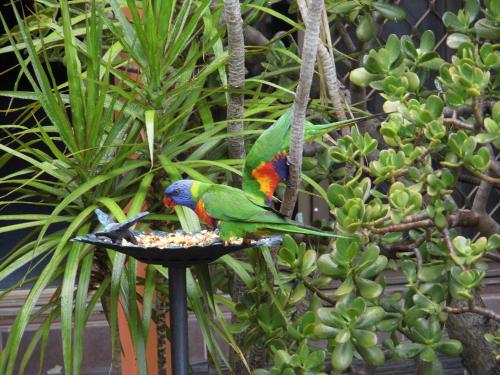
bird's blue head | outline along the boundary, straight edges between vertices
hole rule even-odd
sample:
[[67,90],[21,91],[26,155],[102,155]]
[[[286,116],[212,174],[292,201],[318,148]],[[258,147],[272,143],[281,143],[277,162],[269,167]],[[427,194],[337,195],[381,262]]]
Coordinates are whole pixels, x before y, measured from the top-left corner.
[[167,187],[164,193],[163,202],[165,206],[173,208],[177,205],[184,206],[194,209],[196,203],[193,197],[191,189],[192,186],[195,181],[191,180],[179,180]]

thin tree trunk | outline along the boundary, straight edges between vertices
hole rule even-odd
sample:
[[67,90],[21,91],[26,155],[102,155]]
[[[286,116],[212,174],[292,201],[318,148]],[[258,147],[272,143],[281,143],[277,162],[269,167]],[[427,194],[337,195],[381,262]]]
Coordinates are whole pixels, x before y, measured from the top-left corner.
[[[227,26],[228,38],[229,63],[228,70],[228,82],[229,90],[227,107],[228,133],[237,133],[243,131],[244,101],[244,95],[240,92],[244,89],[245,69],[245,58],[243,25],[239,0],[224,0],[224,12],[225,22]],[[228,154],[230,158],[237,159],[245,159],[244,138],[240,135],[228,137]],[[235,303],[239,302],[245,290],[245,286],[241,280],[236,277],[231,286],[230,294],[232,299]],[[244,374],[247,372],[239,356],[233,351],[230,352],[230,364],[234,374]],[[236,345],[241,346],[244,338],[240,335],[235,335]],[[241,180],[237,179],[237,183],[241,185]]]
[[[446,325],[450,337],[457,339],[462,342],[464,349],[462,355],[463,363],[468,372],[472,375],[500,375],[500,367],[497,363],[492,353],[494,349],[493,345],[489,344],[484,338],[485,333],[493,333],[498,325],[493,321],[483,316],[471,313],[464,313],[462,314],[449,314]],[[471,209],[480,218],[477,228],[481,234],[489,236],[498,230],[498,223],[492,218],[488,214],[487,210],[488,202],[492,189],[492,185],[485,181],[481,181],[474,199]],[[484,303],[478,290],[473,290],[473,304],[477,306],[484,307]],[[475,112],[476,124],[474,125],[481,128],[483,120],[483,109],[481,109],[481,113]],[[462,307],[466,306],[466,302],[462,301],[452,301],[449,306]],[[488,146],[490,153],[494,154],[492,148]]]
[[[344,98],[341,92],[336,70],[335,62],[333,56],[323,44],[320,40],[318,43],[318,57],[323,68],[324,79],[330,99],[332,102],[336,116],[338,121],[346,120],[347,118],[344,109]],[[308,15],[308,12],[305,0],[298,0],[297,3],[303,19],[307,19]],[[341,135],[347,135],[351,132],[349,127],[341,129]],[[329,30],[323,27],[325,34],[329,35]],[[321,23],[324,27],[325,22]]]
[[[483,316],[471,313],[465,313],[461,314],[449,314],[446,324],[447,330],[450,337],[461,341],[464,349],[462,355],[463,363],[468,372],[472,375],[500,375],[500,366],[496,363],[494,355],[492,353],[494,349],[493,345],[487,342],[484,338],[484,333],[494,333],[496,326],[495,322]],[[474,304],[478,306],[485,307],[478,291],[474,291]],[[462,301],[453,301],[449,306],[458,307],[462,307],[466,306],[466,302]]]
[[281,208],[281,212],[287,216],[291,217],[296,202],[301,178],[302,157],[304,142],[304,127],[306,110],[309,99],[311,85],[313,77],[318,45],[320,25],[323,4],[323,0],[312,0],[309,10],[309,14],[306,23],[306,28],[302,53],[302,60],[299,81],[293,106],[293,115],[289,156],[288,160],[290,164],[286,190]]
[[[493,187],[491,184],[483,180],[481,180],[476,194],[473,202],[472,209],[475,213],[479,214],[480,221],[479,219],[478,229],[481,234],[488,237],[494,234],[500,234],[500,225],[492,217],[488,215],[487,208],[488,201]],[[485,147],[487,147],[492,155],[495,155],[493,148],[489,145]],[[494,158],[491,162],[492,164],[496,162]],[[491,171],[496,174],[495,170]]]
[[[240,92],[244,89],[245,69],[245,58],[243,28],[243,24],[241,16],[240,5],[239,0],[224,0],[224,14],[228,32],[228,47],[229,55],[228,78],[229,91],[227,109],[228,129],[228,133],[237,133],[243,131],[244,99],[244,95]],[[230,158],[239,159],[244,159],[245,155],[244,140],[242,135],[237,135],[228,138],[228,153]]]
[[[326,47],[321,43],[318,48],[318,52],[321,62],[323,66],[325,81],[327,86],[329,96],[334,106],[334,110],[338,121],[346,120],[347,118],[344,109],[344,103],[343,96],[340,89],[340,84],[337,77],[336,69],[335,64],[328,51]],[[348,130],[350,128],[344,128]]]

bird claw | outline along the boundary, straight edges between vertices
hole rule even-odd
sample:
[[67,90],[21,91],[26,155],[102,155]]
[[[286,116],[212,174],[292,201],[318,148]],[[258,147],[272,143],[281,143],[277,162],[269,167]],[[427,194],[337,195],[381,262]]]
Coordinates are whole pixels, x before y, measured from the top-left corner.
[[243,238],[243,244],[246,245],[251,245],[253,244],[253,240],[250,238]]
[[291,161],[291,160],[289,156],[286,156],[286,162],[287,166],[291,166],[295,164]]

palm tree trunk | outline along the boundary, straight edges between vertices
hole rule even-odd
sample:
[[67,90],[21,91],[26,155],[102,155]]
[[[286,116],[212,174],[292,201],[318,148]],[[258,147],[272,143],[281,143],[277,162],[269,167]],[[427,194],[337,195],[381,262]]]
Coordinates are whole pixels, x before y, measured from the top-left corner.
[[323,0],[312,0],[309,8],[302,52],[302,62],[300,72],[299,81],[293,106],[293,118],[292,122],[290,148],[288,160],[290,164],[286,190],[281,208],[281,212],[287,216],[291,217],[296,202],[301,179],[302,156],[304,144],[304,127],[306,110],[309,99],[315,64],[318,47],[320,24],[323,5]]
[[[239,0],[224,0],[224,13],[228,34],[229,67],[228,68],[228,82],[229,90],[227,110],[228,128],[228,133],[237,133],[243,131],[244,94],[241,92],[244,88],[245,70],[245,52],[244,47],[243,24],[241,16],[240,5]],[[244,140],[242,135],[237,135],[228,138],[228,153],[230,158],[239,159],[244,159],[245,155]]]

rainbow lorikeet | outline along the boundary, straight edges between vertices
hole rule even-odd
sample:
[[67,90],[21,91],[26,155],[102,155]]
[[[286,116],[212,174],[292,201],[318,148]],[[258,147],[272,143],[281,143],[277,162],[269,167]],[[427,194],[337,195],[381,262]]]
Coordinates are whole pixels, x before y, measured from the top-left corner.
[[170,185],[164,192],[163,203],[170,208],[178,205],[192,208],[200,219],[212,228],[218,227],[221,239],[226,240],[232,237],[238,237],[249,238],[255,235],[262,235],[281,232],[308,234],[331,237],[336,236],[312,227],[308,227],[284,217],[264,204],[259,202],[251,195],[239,189],[224,185],[207,183],[191,180],[179,180]]
[[[243,190],[248,193],[252,194],[259,202],[270,206],[275,191],[279,183],[287,178],[288,172],[287,154],[289,149],[293,109],[289,109],[259,136],[248,153],[245,162],[243,172]],[[321,125],[315,125],[306,121],[304,128],[304,137],[305,141],[311,141],[324,135],[329,132],[349,125],[358,121],[374,117],[375,116],[367,116]]]

